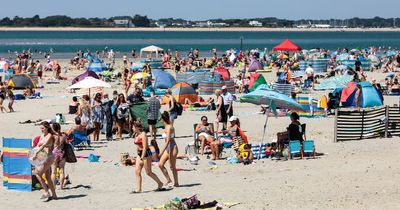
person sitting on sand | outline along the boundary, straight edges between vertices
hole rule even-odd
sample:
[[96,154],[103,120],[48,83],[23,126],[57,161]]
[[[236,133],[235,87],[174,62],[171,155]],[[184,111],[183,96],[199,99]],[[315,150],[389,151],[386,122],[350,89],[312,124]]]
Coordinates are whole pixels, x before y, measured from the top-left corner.
[[[198,138],[201,143],[200,152],[201,155],[203,155],[205,146],[207,145],[212,146],[210,145],[214,143],[214,131],[213,127],[209,122],[208,124],[208,119],[206,116],[202,116],[201,119],[201,123],[198,124],[195,130],[195,131],[198,135]],[[213,150],[212,152],[213,156],[215,153]],[[212,151],[214,148],[215,147],[211,147]]]
[[164,191],[163,184],[157,176],[157,175],[153,173],[151,169],[152,165],[151,166],[152,160],[151,162],[152,153],[149,147],[148,142],[147,135],[143,126],[139,118],[134,124],[135,132],[135,136],[134,143],[137,147],[138,157],[136,158],[135,165],[136,183],[136,187],[135,191],[130,192],[133,193],[140,193],[142,190],[142,178],[141,174],[143,167],[145,170],[147,175],[151,177],[158,185],[158,187],[155,191]]
[[199,96],[198,98],[197,96],[197,100],[196,102],[192,102],[189,98],[185,98],[184,104],[187,105],[191,105],[195,107],[205,107],[212,103],[213,103],[214,99],[210,97],[209,98],[205,100],[203,97]]
[[68,114],[75,114],[79,111],[78,110],[79,105],[78,100],[76,96],[74,96],[73,98],[72,96],[72,101],[69,105],[69,109]]
[[253,161],[253,154],[251,150],[251,145],[249,144],[243,144],[239,147],[239,151],[237,157],[239,161],[239,163],[243,163],[245,165],[251,164]]
[[23,95],[27,97],[32,96],[34,96],[35,92],[32,87],[25,87],[25,90],[23,91]]

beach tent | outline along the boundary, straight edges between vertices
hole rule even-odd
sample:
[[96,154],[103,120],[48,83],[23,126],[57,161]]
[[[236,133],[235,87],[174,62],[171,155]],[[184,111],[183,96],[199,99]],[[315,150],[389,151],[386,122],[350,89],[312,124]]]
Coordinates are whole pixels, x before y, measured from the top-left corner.
[[9,79],[8,84],[8,86],[10,86],[14,88],[15,89],[24,89],[27,87],[32,88],[36,88],[36,85],[34,81],[28,75],[24,74],[16,74],[18,75],[14,75]]
[[30,139],[3,138],[3,186],[7,189],[11,190],[28,191],[32,191],[32,168],[30,163],[28,159],[28,154],[31,148],[32,143],[32,139]]
[[[143,126],[147,132],[148,130],[149,132],[148,119],[148,114],[147,110],[149,103],[150,102],[146,101],[144,102],[139,102],[135,103],[135,105],[130,107],[131,112],[133,120],[135,120],[138,118],[140,118]],[[163,129],[164,127],[161,121],[161,113],[159,113],[159,117],[157,121],[156,128],[161,128]]]
[[206,80],[211,77],[211,75],[210,70],[201,70],[189,71],[189,70],[184,73],[176,73],[176,81],[179,82],[186,82],[192,85],[193,84],[198,84],[205,80]]
[[95,72],[88,70],[86,71],[82,74],[78,76],[72,80],[72,84],[74,84],[80,81],[81,81],[87,77],[92,77],[98,79],[99,79],[98,75]]
[[[361,95],[361,100],[360,107],[364,108],[369,107],[382,106],[383,102],[377,90],[373,87],[371,83],[367,82],[361,82],[360,84],[362,88]],[[357,83],[353,82],[349,82],[347,85],[348,87],[343,89],[342,92],[340,102],[341,102],[343,107],[355,107],[356,105],[355,97],[357,90],[357,86],[356,88]]]
[[282,43],[278,45],[273,48],[274,51],[301,51],[302,49],[302,48],[291,41],[292,40],[287,39],[286,40],[282,42]]
[[263,65],[256,59],[252,59],[249,66],[248,72],[254,72],[258,70],[263,70]]
[[[196,102],[197,100],[198,95],[194,88],[189,85],[190,84],[183,82],[181,82],[176,84],[171,88],[172,94],[173,96],[178,103],[184,104],[186,98],[193,102]],[[164,97],[162,102],[163,104],[167,104],[169,101],[170,100],[166,97]]]
[[106,70],[107,70],[107,66],[101,62],[98,61],[90,63],[87,69],[87,70],[92,71],[98,73],[98,72],[102,72]]
[[250,91],[254,91],[259,85],[263,84],[267,84],[267,83],[263,75],[256,73],[255,74],[251,74],[250,77],[250,82],[249,87]]
[[163,52],[164,50],[162,48],[152,45],[141,49],[140,52],[140,58],[142,58],[142,54],[145,53],[151,54],[154,53],[156,54],[156,58],[159,58],[159,54]]
[[229,81],[230,79],[230,73],[228,69],[224,67],[217,67],[215,70],[215,72],[221,75],[223,80],[225,81]]
[[165,89],[170,88],[177,83],[175,79],[171,74],[166,71],[165,71],[158,69],[153,69],[152,72],[152,76],[155,80],[154,84],[154,88],[159,89]]
[[223,87],[221,86],[225,86],[227,87],[227,91],[233,94],[235,93],[235,89],[234,82],[233,80],[225,81],[209,80],[205,80],[199,84],[199,94],[202,95],[213,95],[215,92],[215,90],[220,89]]

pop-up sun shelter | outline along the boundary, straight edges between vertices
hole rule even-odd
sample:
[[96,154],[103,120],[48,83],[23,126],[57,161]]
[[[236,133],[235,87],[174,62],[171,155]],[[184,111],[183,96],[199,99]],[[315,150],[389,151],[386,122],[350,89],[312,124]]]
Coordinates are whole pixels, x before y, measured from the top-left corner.
[[155,80],[154,84],[154,88],[159,89],[165,89],[170,88],[177,83],[174,77],[169,73],[165,71],[158,69],[153,69],[152,71],[152,75]]
[[[383,102],[377,90],[373,87],[371,83],[367,82],[361,82],[360,84],[362,88],[361,95],[360,94],[361,100],[360,107],[364,108],[369,107],[382,106]],[[355,98],[357,90],[357,83],[353,82],[349,82],[347,86],[349,87],[343,89],[342,92],[340,101],[341,101],[343,107],[354,107],[356,106],[356,102]]]
[[92,77],[98,79],[99,79],[98,75],[95,72],[87,70],[87,71],[73,79],[72,82],[72,84],[74,84],[80,81],[81,81],[87,77]]
[[264,68],[262,64],[256,59],[252,59],[249,66],[248,72],[254,72],[258,70],[263,70]]
[[267,83],[263,75],[256,73],[255,73],[250,76],[250,82],[249,87],[250,91],[254,91],[258,86],[262,84],[266,84]]
[[35,83],[30,76],[29,76],[25,74],[15,74],[17,75],[13,75],[12,78],[10,78],[7,85],[12,87],[15,89],[24,89],[27,87],[32,88],[36,88],[36,84]]
[[97,61],[90,63],[87,69],[90,71],[96,72],[96,73],[105,71],[106,69],[107,71],[107,66],[101,62],[100,61]]
[[229,81],[230,79],[230,73],[228,69],[224,67],[217,67],[215,70],[215,72],[221,75],[223,80],[225,81]]
[[[197,100],[198,95],[194,89],[194,88],[189,85],[189,84],[183,82],[179,82],[181,83],[178,83],[171,88],[172,94],[175,99],[177,102],[182,104],[184,103],[186,98],[193,102],[196,102]],[[169,102],[168,98],[164,97],[163,100],[163,104],[165,104]]]

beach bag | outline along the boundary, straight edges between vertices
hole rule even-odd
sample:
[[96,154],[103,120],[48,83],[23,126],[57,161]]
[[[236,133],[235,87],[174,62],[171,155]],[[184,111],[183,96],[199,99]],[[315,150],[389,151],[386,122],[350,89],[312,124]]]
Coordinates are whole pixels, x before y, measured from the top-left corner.
[[198,200],[197,195],[193,195],[193,196],[189,198],[185,198],[181,200],[182,206],[185,209],[192,209],[199,208],[201,206],[201,202]]
[[181,116],[183,112],[183,106],[179,103],[176,102],[175,105],[175,109],[177,113],[178,116]]
[[67,143],[65,143],[63,148],[65,157],[67,163],[76,163],[77,161],[74,151],[73,146],[71,144]]

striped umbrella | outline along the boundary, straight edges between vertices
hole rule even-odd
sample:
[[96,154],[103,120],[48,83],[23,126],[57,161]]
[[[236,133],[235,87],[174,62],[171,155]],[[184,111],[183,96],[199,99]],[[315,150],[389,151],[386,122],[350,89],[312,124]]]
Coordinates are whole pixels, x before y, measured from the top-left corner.
[[189,85],[189,84],[184,82],[180,82],[180,83],[175,84],[171,89],[173,97],[175,98],[177,102],[182,103],[184,103],[186,98],[193,102],[197,101],[197,97],[198,95],[194,89],[194,88]]

